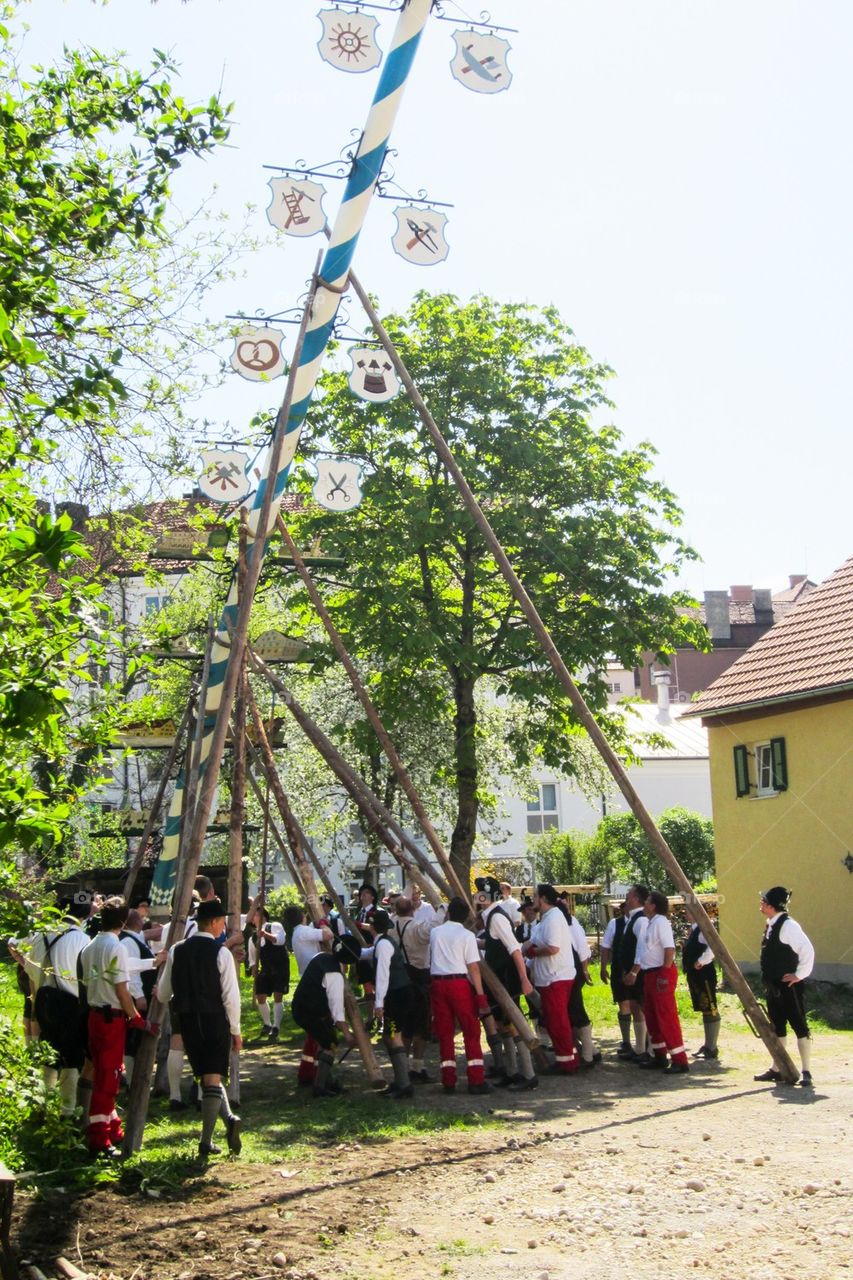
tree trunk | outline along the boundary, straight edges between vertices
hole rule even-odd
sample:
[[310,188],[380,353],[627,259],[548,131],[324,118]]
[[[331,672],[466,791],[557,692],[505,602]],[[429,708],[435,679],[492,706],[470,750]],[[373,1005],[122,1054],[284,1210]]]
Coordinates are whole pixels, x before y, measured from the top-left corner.
[[478,775],[476,745],[476,711],[474,699],[475,683],[473,677],[459,673],[454,680],[455,714],[455,739],[454,744],[456,771],[457,817],[451,839],[450,861],[462,884],[467,887],[470,881],[471,854],[476,832],[478,812],[478,798],[477,791]]

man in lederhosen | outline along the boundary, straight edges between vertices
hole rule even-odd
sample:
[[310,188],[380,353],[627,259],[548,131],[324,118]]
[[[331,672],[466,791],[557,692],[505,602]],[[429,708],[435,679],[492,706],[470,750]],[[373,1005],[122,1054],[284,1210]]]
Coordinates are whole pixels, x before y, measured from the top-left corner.
[[319,951],[308,963],[295,990],[290,1011],[295,1022],[306,1034],[301,1063],[312,1062],[316,1064],[312,1074],[313,1092],[314,1097],[334,1097],[343,1092],[343,1087],[331,1075],[334,1059],[334,1052],[339,1036],[349,1045],[354,1044],[354,1036],[347,1023],[345,1009],[345,969],[361,959],[361,948],[353,936],[347,935],[334,941],[331,953]]
[[[284,926],[278,921],[271,921],[266,907],[259,905],[255,913],[255,933],[249,939],[248,964],[254,978],[254,998],[268,1041],[272,1043],[278,1040],[283,1014],[283,994],[289,991],[289,957]],[[271,1017],[268,1001],[269,996],[273,996],[273,1009]]]
[[373,917],[376,939],[373,950],[376,971],[374,1015],[381,1022],[383,1039],[394,1071],[394,1079],[385,1092],[397,1099],[411,1098],[414,1091],[409,1077],[407,1045],[411,1043],[418,1020],[418,1009],[422,997],[409,976],[402,948],[398,939],[392,932],[392,919],[385,910],[377,910]]
[[[791,892],[781,886],[775,886],[762,895],[760,910],[767,922],[761,948],[761,971],[767,997],[768,1015],[784,1048],[789,1023],[794,1032],[801,1061],[802,1071],[799,1085],[812,1088],[811,1061],[811,1041],[804,1000],[804,983],[813,970],[815,956],[814,947],[798,923],[789,916],[786,909]],[[754,1078],[759,1081],[778,1082],[782,1075],[772,1067]]]
[[[119,934],[119,939],[131,958],[141,960],[154,960],[154,953],[143,936],[144,920],[139,909],[130,909],[125,927]],[[153,968],[134,973],[128,966],[130,995],[139,1014],[146,1015],[158,974]],[[139,1028],[126,1029],[125,1044],[125,1073],[128,1088],[131,1084],[136,1055],[141,1043],[143,1033]]]
[[694,924],[682,948],[682,968],[688,987],[694,1011],[700,1012],[703,1019],[704,1040],[702,1046],[692,1054],[693,1058],[718,1059],[718,1040],[721,1020],[717,1003],[717,971],[713,953],[708,945],[699,925]]
[[[500,883],[492,875],[475,879],[476,892],[474,901],[482,922],[484,937],[484,958],[517,1005],[521,994],[528,996],[534,989],[528,976],[520,944],[515,936],[510,919],[498,901],[501,894]],[[538,1085],[529,1049],[497,1003],[492,1001],[490,1008],[492,1023],[484,1023],[495,1066],[503,1072],[497,1078],[497,1084],[517,1091],[535,1089]]]
[[409,976],[415,988],[415,1025],[411,1042],[412,1059],[409,1074],[412,1081],[426,1083],[430,1081],[425,1065],[425,1048],[431,1033],[430,982],[430,939],[432,931],[443,923],[445,916],[444,908],[435,909],[428,903],[421,906],[417,920],[414,914],[414,903],[410,897],[401,894],[394,903],[396,937],[399,941]]
[[621,1043],[616,1056],[629,1060],[634,1052],[631,1042],[631,1031],[632,1021],[630,1000],[624,995],[624,985],[616,966],[610,967],[612,958],[618,948],[626,923],[627,913],[623,902],[619,908],[617,914],[607,923],[600,946],[600,974],[602,982],[610,985],[613,1001],[616,1004]]
[[195,918],[197,927],[193,934],[171,948],[158,985],[160,1000],[171,999],[172,1006],[179,1015],[182,1039],[194,1076],[200,1080],[202,1126],[198,1154],[204,1159],[221,1151],[212,1141],[217,1119],[221,1115],[226,1127],[228,1149],[235,1155],[241,1150],[240,1118],[233,1113],[223,1082],[228,1078],[232,1050],[239,1051],[242,1047],[240,1028],[240,992],[232,954],[217,942],[225,928],[226,911],[218,897],[199,903]]
[[634,1046],[627,1055],[619,1051],[618,1056],[635,1063],[649,1060],[647,1030],[641,1002],[641,992],[635,985],[625,984],[625,977],[635,967],[637,947],[648,925],[643,909],[650,893],[646,886],[635,884],[630,887],[625,898],[625,924],[620,934],[614,938],[611,973],[611,986],[615,1000],[627,1002],[633,1025]]

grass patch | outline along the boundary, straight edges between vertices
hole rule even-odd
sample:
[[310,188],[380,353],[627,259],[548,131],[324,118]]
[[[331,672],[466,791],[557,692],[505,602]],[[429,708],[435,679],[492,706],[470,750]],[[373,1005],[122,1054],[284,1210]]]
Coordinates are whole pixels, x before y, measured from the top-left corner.
[[485,1255],[488,1251],[485,1247],[468,1242],[463,1238],[438,1245],[438,1252],[457,1258]]

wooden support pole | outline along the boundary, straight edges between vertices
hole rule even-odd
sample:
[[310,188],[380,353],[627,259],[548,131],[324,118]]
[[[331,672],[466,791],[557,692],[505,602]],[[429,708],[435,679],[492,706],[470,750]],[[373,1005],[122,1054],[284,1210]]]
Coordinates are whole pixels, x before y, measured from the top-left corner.
[[128,872],[123,891],[124,900],[129,900],[144,859],[149,841],[159,818],[170,776],[178,757],[183,739],[189,725],[192,706],[192,696],[190,696],[163,767],[155,796],[139,842],[138,848]]
[[696,895],[694,889],[632,784],[626,770],[597,723],[561,657],[545,625],[466,480],[441,432],[363,286],[351,271],[350,282],[373,328],[409,395],[442,463],[454,480],[465,506],[499,567],[527,621],[540,644],[579,721],[585,728],[671,879],[685,898],[685,909],[692,920],[698,924],[727,978],[785,1081],[795,1084],[800,1072],[780,1042],[744,977]]
[[[284,683],[250,648],[248,654],[250,664],[274,686],[306,735],[359,806],[373,812],[382,822],[377,828],[384,839],[384,827],[388,826],[397,838],[398,843],[387,842],[391,852],[404,867],[403,847],[413,854],[420,868],[448,898],[453,896],[453,890],[413,841],[407,836],[391,814],[357,772],[349,767],[331,742],[304,710]],[[529,1023],[503,985],[483,959],[481,968],[484,981],[507,1021],[511,1022],[532,1052],[540,1045]],[[430,885],[429,899],[435,907],[440,902],[436,894]],[[469,902],[469,896],[465,893],[459,895]]]
[[[277,769],[267,735],[248,680],[245,685],[247,706],[251,715],[266,779],[269,783],[284,824],[293,859],[306,897],[306,904],[315,926],[321,918],[320,903],[312,871],[304,856]],[[345,982],[345,1008],[366,1073],[372,1086],[377,1087],[385,1083],[361,1016],[360,1010],[348,983]]]

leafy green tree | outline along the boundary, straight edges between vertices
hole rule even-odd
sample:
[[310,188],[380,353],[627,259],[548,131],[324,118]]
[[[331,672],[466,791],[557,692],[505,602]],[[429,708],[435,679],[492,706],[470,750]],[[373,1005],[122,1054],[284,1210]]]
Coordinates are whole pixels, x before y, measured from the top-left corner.
[[[539,309],[477,297],[468,302],[420,293],[405,314],[384,321],[569,666],[580,674],[585,693],[617,743],[623,741],[620,723],[608,714],[604,676],[608,657],[632,666],[645,650],[664,655],[680,644],[702,641],[702,628],[679,614],[682,597],[667,592],[665,578],[693,554],[676,533],[682,516],[672,493],[652,476],[654,452],[649,444],[625,448],[615,427],[593,425],[607,403],[604,386],[610,370],[592,361],[553,308]],[[324,394],[312,411],[313,447],[361,457],[368,464],[362,506],[338,520],[311,513],[300,523],[304,540],[321,533],[325,552],[346,558],[349,570],[327,598],[352,651],[372,662],[378,673],[373,688],[393,724],[401,699],[419,698],[419,713],[447,727],[451,750],[437,762],[453,792],[451,858],[465,883],[484,792],[484,758],[477,692],[483,681],[522,711],[507,728],[508,749],[519,764],[538,759],[576,777],[589,765],[577,727],[544,662],[543,656],[404,395],[379,406],[354,398],[340,373],[323,379]]]
[[191,107],[171,88],[169,60],[158,54],[148,75],[126,68],[120,60],[92,51],[67,51],[62,64],[21,77],[16,69],[9,30],[0,26],[0,391],[0,845],[30,848],[58,837],[67,821],[69,803],[91,778],[74,763],[79,751],[92,762],[110,719],[94,692],[91,707],[71,709],[73,688],[93,680],[106,661],[105,622],[98,584],[86,567],[87,549],[68,517],[51,518],[42,500],[54,460],[70,440],[70,456],[87,437],[94,451],[114,448],[117,414],[128,393],[123,377],[125,354],[103,325],[103,306],[88,270],[119,252],[150,244],[162,231],[171,175],[186,157],[204,155],[228,135],[224,107],[215,97],[202,107]]
[[[676,890],[632,813],[608,814],[600,823],[591,841],[590,852],[592,864],[601,868],[608,877],[624,883],[636,881],[672,894]],[[714,871],[713,821],[683,807],[677,806],[664,811],[657,820],[658,826],[680,864],[693,885],[707,884]]]
[[531,838],[528,847],[537,880],[557,884],[584,884],[593,882],[593,859],[590,852],[591,836],[578,830],[560,831],[553,829]]

